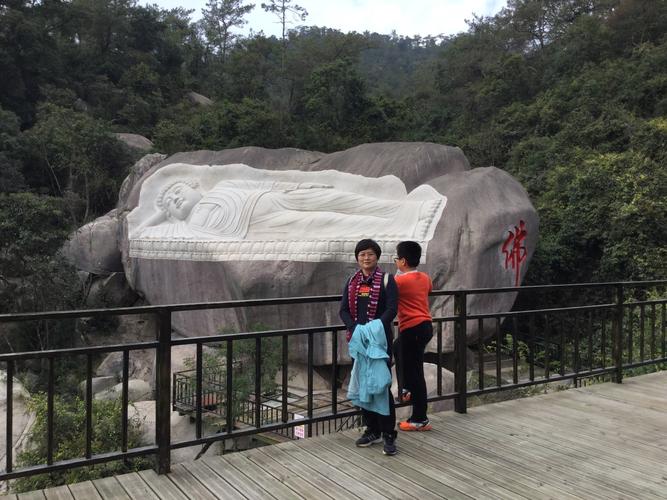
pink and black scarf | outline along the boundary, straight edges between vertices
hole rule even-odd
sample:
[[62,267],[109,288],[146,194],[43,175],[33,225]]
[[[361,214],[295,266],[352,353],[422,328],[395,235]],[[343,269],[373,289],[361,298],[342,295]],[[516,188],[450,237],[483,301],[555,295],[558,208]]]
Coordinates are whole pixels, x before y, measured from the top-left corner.
[[[374,269],[371,281],[371,289],[367,312],[367,317],[368,321],[375,319],[378,305],[382,282],[383,273],[379,266]],[[358,270],[351,278],[348,284],[348,301],[351,317],[356,322],[358,317],[357,304],[357,296],[362,283],[364,279],[362,271]],[[348,330],[346,334],[347,341],[349,342],[352,336],[352,332]]]

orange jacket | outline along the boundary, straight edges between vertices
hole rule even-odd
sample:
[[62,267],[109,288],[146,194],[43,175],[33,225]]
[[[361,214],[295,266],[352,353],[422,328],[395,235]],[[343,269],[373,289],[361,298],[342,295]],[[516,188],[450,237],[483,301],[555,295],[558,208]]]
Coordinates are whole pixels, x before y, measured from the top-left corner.
[[417,325],[423,322],[433,320],[430,312],[428,296],[432,289],[432,283],[428,274],[418,271],[413,271],[395,276],[399,296],[398,309],[399,332]]

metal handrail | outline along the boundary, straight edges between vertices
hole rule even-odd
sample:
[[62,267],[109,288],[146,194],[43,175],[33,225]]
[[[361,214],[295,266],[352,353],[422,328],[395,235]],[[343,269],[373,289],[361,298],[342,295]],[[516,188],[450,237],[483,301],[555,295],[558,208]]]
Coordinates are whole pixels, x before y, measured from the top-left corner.
[[[36,313],[0,314],[0,323],[126,315],[149,314],[156,318],[157,341],[0,354],[0,360],[7,368],[6,394],[12,395],[12,382],[18,362],[30,359],[47,359],[52,378],[55,361],[73,355],[86,356],[86,457],[57,462],[53,460],[54,395],[53,380],[48,385],[48,441],[47,464],[14,470],[13,444],[12,397],[7,400],[6,441],[6,468],[0,479],[4,480],[120,459],[156,455],[156,470],[163,474],[170,469],[170,450],[266,432],[282,432],[298,426],[305,426],[308,437],[318,430],[317,424],[328,421],[343,422],[360,414],[358,410],[339,410],[337,378],[339,337],[346,328],[338,324],[172,339],[172,313],[185,311],[336,302],[341,299],[339,295],[248,300]],[[665,325],[667,280],[636,282],[591,283],[455,290],[436,290],[431,296],[453,296],[453,315],[433,318],[436,335],[437,392],[428,401],[454,400],[455,411],[466,412],[468,397],[553,382],[610,374],[620,383],[626,369],[667,363]],[[127,409],[123,411],[122,423],[123,445],[119,452],[92,455],[92,357],[102,353],[119,352],[123,354],[123,402],[127,403],[129,352],[139,349],[154,349],[156,353],[156,446],[127,449]],[[260,360],[263,338],[277,338],[281,340],[282,404],[274,410],[281,416],[278,422],[262,423],[260,404],[253,406],[254,417],[250,428],[235,429],[230,403],[225,408],[225,428],[215,435],[204,435],[202,424],[202,394],[205,374],[202,364],[202,347],[208,344],[223,344],[226,360],[224,389],[226,401],[233,401],[233,342],[255,340],[255,359]],[[609,288],[614,294],[614,302],[500,312],[469,312],[469,296],[481,294],[567,290],[585,288]],[[196,381],[195,408],[196,438],[173,443],[169,424],[174,396],[172,392],[171,348],[183,345],[194,345],[197,349],[194,372]],[[288,411],[286,394],[289,340],[296,335],[308,335],[308,383],[306,417],[298,420]],[[332,375],[331,412],[317,415],[313,414],[314,336],[331,332]],[[477,349],[478,361],[482,361],[487,344],[481,339],[470,344],[467,333],[473,323],[479,332],[489,331],[495,347],[495,384],[487,386],[484,363],[478,363],[479,387],[468,389],[467,384],[469,347]],[[626,291],[639,288],[660,288],[664,298],[627,302]],[[527,380],[519,377],[518,345],[522,342],[526,343],[528,370]],[[502,381],[501,355],[503,350],[512,358],[512,382]],[[454,372],[454,390],[446,393],[442,383],[442,372],[447,368]],[[450,355],[442,348],[446,329],[454,330],[454,352]],[[261,361],[255,365],[255,394],[261,394]],[[594,343],[600,358],[599,366],[594,366]],[[639,352],[635,353],[635,342],[639,342]],[[538,362],[539,348],[544,358]],[[564,326],[566,319],[575,323]],[[552,360],[552,346],[556,351]]]

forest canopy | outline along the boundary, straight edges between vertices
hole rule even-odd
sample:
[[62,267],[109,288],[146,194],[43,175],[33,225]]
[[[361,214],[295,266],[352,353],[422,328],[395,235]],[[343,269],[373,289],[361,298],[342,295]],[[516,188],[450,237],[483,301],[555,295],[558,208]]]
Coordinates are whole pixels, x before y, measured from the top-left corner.
[[[307,12],[298,11],[298,26],[283,18],[284,37],[253,33],[246,38],[237,34],[251,5],[240,0],[208,3],[201,21],[193,21],[192,11],[140,5],[134,0],[9,0],[0,3],[0,310],[6,311],[72,306],[62,293],[49,294],[43,273],[54,268],[56,250],[68,231],[112,209],[122,180],[136,157],[114,138],[114,131],[143,134],[163,153],[244,146],[292,147],[329,152],[377,141],[427,141],[461,147],[474,167],[497,166],[522,181],[539,213],[541,238],[526,283],[556,283],[664,278],[667,272],[667,1],[643,0],[512,0],[495,16],[469,19],[467,32],[447,37],[409,37],[372,33],[345,33],[324,27],[307,26]],[[208,96],[214,103],[203,107],[186,98],[191,91]],[[30,296],[36,286],[42,291],[43,301]]]

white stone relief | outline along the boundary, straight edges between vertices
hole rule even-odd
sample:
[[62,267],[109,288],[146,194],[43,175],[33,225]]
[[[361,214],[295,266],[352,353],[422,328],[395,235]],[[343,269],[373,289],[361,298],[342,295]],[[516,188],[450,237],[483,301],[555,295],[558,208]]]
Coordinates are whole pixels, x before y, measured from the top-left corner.
[[173,164],[162,168],[146,180],[141,189],[139,205],[127,216],[130,244],[130,257],[160,259],[217,261],[266,260],[327,261],[354,262],[354,245],[360,238],[375,238],[385,251],[381,261],[390,262],[391,251],[397,242],[410,239],[421,243],[425,251],[446,204],[446,198],[428,185],[421,185],[408,194],[403,183],[395,176],[372,178],[330,170],[315,172],[262,170],[240,164],[224,165],[203,165]]

